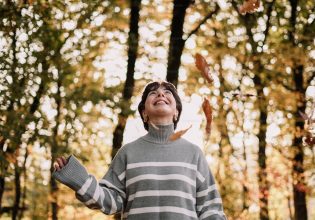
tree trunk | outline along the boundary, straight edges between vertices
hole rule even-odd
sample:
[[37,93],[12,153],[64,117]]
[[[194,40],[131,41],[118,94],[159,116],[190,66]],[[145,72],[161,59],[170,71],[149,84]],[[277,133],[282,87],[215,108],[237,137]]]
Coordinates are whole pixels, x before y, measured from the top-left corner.
[[21,195],[21,190],[20,175],[21,175],[20,171],[20,167],[16,164],[15,165],[15,198],[13,207],[12,212],[12,220],[16,220],[18,216],[19,212],[19,207]]
[[121,101],[121,111],[118,116],[118,123],[114,131],[113,135],[112,158],[113,158],[122,145],[124,131],[126,123],[128,117],[131,113],[130,108],[130,100],[132,96],[134,88],[134,72],[137,55],[138,51],[139,37],[138,29],[139,29],[139,14],[141,6],[141,0],[130,0],[131,7],[129,27],[128,42],[128,54],[127,75],[124,87],[122,100]]
[[[248,40],[252,48],[252,52],[251,56],[255,58],[253,61],[255,66],[254,71],[255,71],[255,75],[253,80],[256,88],[257,88],[257,97],[258,107],[260,112],[260,116],[259,121],[260,121],[259,132],[257,136],[259,140],[258,163],[259,167],[258,176],[259,191],[260,209],[260,220],[269,220],[268,204],[268,200],[269,192],[270,185],[267,179],[266,162],[266,141],[267,119],[267,101],[265,96],[263,92],[264,84],[262,81],[261,74],[264,69],[264,67],[259,58],[260,53],[257,51],[258,43],[254,40],[254,36],[252,30],[257,23],[257,18],[255,14],[248,14],[248,13],[244,16],[240,14],[237,6],[236,1],[231,1],[234,8],[239,14],[240,18],[246,29],[246,33],[248,37]],[[270,20],[273,8],[275,1],[274,1],[266,3],[266,9],[267,21],[266,28],[264,32],[265,37],[263,43],[264,45],[269,35],[270,24]]]
[[[16,53],[17,55],[16,44],[16,40],[17,42],[16,35],[16,27],[14,27],[12,38],[12,57],[11,74],[13,82],[13,85],[17,85],[16,69],[15,71],[15,69],[17,65],[17,60]],[[0,176],[0,214],[1,212],[2,202],[2,198],[5,188],[5,177],[9,164],[9,162],[5,160],[0,160],[1,169]],[[6,112],[10,112],[14,110],[14,108],[15,98],[14,100],[15,95],[11,93],[11,98],[9,101],[9,105]],[[2,147],[0,149],[3,149],[4,145],[6,142],[6,137],[1,137],[0,147]],[[6,152],[9,153],[13,153],[15,149],[11,149],[11,147],[8,147]],[[13,93],[16,91],[14,89],[12,85],[11,91]],[[8,125],[10,122],[10,119],[6,121]],[[10,125],[9,128],[10,129],[11,129]]]
[[[294,215],[296,220],[307,220],[307,211],[306,196],[305,187],[304,170],[303,163],[304,159],[304,155],[302,143],[302,135],[296,134],[293,141],[293,145],[295,152],[293,163],[293,172],[292,170],[293,178],[293,193],[295,213]],[[305,112],[306,107],[305,94],[306,91],[303,84],[303,76],[304,66],[296,64],[293,68],[293,75],[295,87],[295,91],[298,97],[297,103],[297,107],[296,111],[294,115],[296,120],[295,125],[296,131],[304,131],[304,122],[298,118],[300,118],[299,112]],[[298,0],[290,0],[291,10],[290,24],[290,28],[288,32],[289,40],[293,47],[298,47],[295,38],[296,25],[298,9]]]
[[253,34],[251,30],[255,23],[258,22],[254,21],[252,15],[247,15],[243,19],[246,28],[246,32],[249,38],[250,43],[252,48],[252,56],[257,58],[253,61],[255,68],[254,67],[255,75],[253,79],[255,86],[257,89],[257,99],[258,107],[260,112],[259,123],[260,121],[259,131],[257,136],[259,141],[258,160],[259,169],[258,174],[259,193],[260,207],[260,211],[259,215],[261,220],[269,220],[268,201],[270,185],[267,178],[266,163],[266,142],[267,120],[267,101],[263,91],[263,89],[265,86],[261,79],[261,75],[263,71],[264,67],[259,58],[259,53],[257,52],[257,48],[258,44],[254,40]]
[[1,211],[2,209],[2,199],[4,191],[5,183],[4,176],[1,176],[0,179],[0,218],[2,213]]
[[[255,86],[257,89],[257,100],[258,106],[260,113],[259,122],[260,122],[258,135],[257,136],[259,141],[258,152],[258,163],[259,167],[258,176],[259,192],[260,220],[269,220],[269,213],[268,208],[269,198],[269,192],[270,184],[267,178],[266,162],[267,158],[266,153],[266,142],[267,120],[267,101],[263,91],[265,85],[262,81],[261,75],[264,69],[264,67],[259,58],[259,54],[257,50],[258,44],[255,40],[252,32],[252,28],[257,24],[257,18],[251,14],[247,14],[241,17],[246,29],[247,34],[252,48],[252,56],[257,58],[253,60],[255,68],[254,67],[255,74],[253,79]],[[269,29],[265,29],[265,39],[267,38]],[[272,7],[269,7],[268,12],[268,19],[270,16]]]
[[[221,196],[224,204],[224,202],[231,203],[231,192],[232,188],[230,184],[226,184],[229,179],[232,175],[233,169],[231,168],[230,159],[229,159],[233,153],[232,147],[228,133],[228,129],[226,121],[226,118],[229,110],[225,109],[223,99],[223,94],[225,90],[225,83],[222,74],[218,75],[220,82],[220,96],[218,96],[218,104],[220,113],[217,117],[218,129],[220,132],[221,138],[219,143],[220,149],[219,147],[219,152],[220,164],[218,170],[218,175],[216,175],[216,178],[220,187]],[[231,205],[230,209],[234,210]],[[224,172],[220,171],[224,168]],[[220,177],[224,174],[224,178]]]
[[[58,188],[57,183],[55,179],[51,178],[50,184],[50,188],[52,200],[51,204],[52,212],[52,220],[57,220],[58,218],[58,209],[57,196]],[[52,173],[54,168],[53,166],[53,162],[51,165],[51,175]],[[54,159],[55,161],[55,158]]]
[[22,168],[23,178],[23,188],[21,192],[21,208],[18,217],[18,219],[23,219],[25,208],[26,210],[26,206],[25,204],[27,188],[26,186],[27,182],[27,174],[26,163],[29,153],[27,149],[26,150],[24,157],[24,160]]
[[[294,138],[293,145],[295,151],[295,155],[293,161],[293,187],[295,215],[295,220],[307,220],[307,208],[306,197],[304,173],[303,160],[304,162],[304,155],[302,143],[302,135],[296,134]],[[299,112],[305,112],[306,107],[306,103],[303,97],[305,96],[305,90],[303,84],[303,65],[299,65],[293,69],[295,88],[299,98],[297,105],[298,105],[295,114],[296,121],[295,124],[296,131],[303,131],[304,127],[304,121],[299,119],[300,117]]]
[[[56,126],[53,129],[52,143],[51,150],[51,166],[50,170],[52,175],[54,169],[53,164],[55,160],[58,156],[58,150],[59,146],[58,139],[58,131],[60,123],[61,110],[62,100],[61,94],[61,90],[63,79],[62,75],[60,75],[57,81],[57,92],[55,98],[57,114],[55,117]],[[58,189],[57,185],[56,180],[51,177],[50,180],[50,194],[52,198],[51,205],[50,203],[52,210],[52,220],[57,220],[58,218],[58,210],[57,195]]]
[[[6,161],[2,160],[0,160],[0,165],[1,169],[0,174],[0,218],[2,213],[2,202],[3,194],[5,190],[5,180],[6,168],[7,170],[6,165]],[[4,149],[3,148],[5,142],[5,139],[2,139],[0,143],[0,149]]]
[[[128,38],[128,54],[127,75],[125,83],[123,92],[123,96],[120,104],[121,110],[118,116],[118,123],[114,131],[113,136],[113,140],[112,151],[111,155],[113,159],[120,148],[121,148],[123,140],[123,135],[128,117],[132,113],[130,110],[130,100],[133,94],[134,86],[134,75],[136,59],[137,59],[139,40],[139,32],[138,34],[141,3],[141,0],[131,0],[130,3],[131,12],[130,13],[129,31]],[[117,214],[113,217],[116,219],[121,219],[121,214]]]
[[[244,131],[244,125],[242,129],[244,133],[243,142],[243,158],[244,162],[243,175],[243,182],[244,180],[243,189],[243,211],[248,211],[249,206],[250,202],[249,195],[249,187],[248,189],[249,184],[248,169],[247,159],[246,144],[246,140],[245,142],[247,132]],[[244,122],[246,117],[244,113],[242,122]]]
[[174,0],[173,13],[173,15],[171,27],[171,33],[169,47],[168,58],[167,71],[167,75],[166,79],[167,81],[173,83],[177,88],[179,72],[179,68],[181,64],[181,57],[185,43],[185,41],[183,38],[183,28],[186,11],[186,10],[192,2],[191,0]]
[[[260,119],[259,117],[260,124],[258,136],[259,141],[258,160],[259,169],[258,174],[259,191],[260,209],[260,220],[269,220],[268,203],[269,191],[270,185],[267,179],[266,160],[267,159],[266,154],[266,141],[267,119],[267,105],[263,91],[263,86],[260,78],[257,74],[261,72],[257,72],[254,78],[255,87],[257,88],[257,93],[258,99],[257,99],[260,112]],[[258,65],[257,71],[261,71],[261,62]]]

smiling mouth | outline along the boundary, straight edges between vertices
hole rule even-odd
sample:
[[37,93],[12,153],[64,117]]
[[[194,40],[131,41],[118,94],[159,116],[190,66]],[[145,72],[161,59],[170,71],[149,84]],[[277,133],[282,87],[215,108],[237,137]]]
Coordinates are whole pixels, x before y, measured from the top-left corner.
[[155,102],[154,101],[154,105],[167,104],[169,103],[163,100],[159,100]]

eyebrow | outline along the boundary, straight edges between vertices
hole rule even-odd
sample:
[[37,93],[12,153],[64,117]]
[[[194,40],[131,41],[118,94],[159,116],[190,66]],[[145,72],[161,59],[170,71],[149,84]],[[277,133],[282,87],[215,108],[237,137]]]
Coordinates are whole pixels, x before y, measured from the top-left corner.
[[164,90],[172,91],[171,88],[165,87],[166,86],[162,86],[155,88],[149,91],[150,92],[157,91],[160,87],[163,91]]

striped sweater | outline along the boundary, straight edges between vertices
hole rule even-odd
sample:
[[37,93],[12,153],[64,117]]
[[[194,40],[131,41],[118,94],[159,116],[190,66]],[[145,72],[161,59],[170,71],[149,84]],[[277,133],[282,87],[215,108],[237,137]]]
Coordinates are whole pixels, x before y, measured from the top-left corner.
[[86,170],[74,156],[69,157],[67,165],[58,171],[54,172],[53,177],[59,181],[73,189],[76,193],[76,197],[88,207],[94,209],[99,209],[106,214],[113,214],[118,212],[122,212],[122,218],[130,220],[139,220],[146,219],[155,220],[159,219],[168,220],[182,220],[195,219],[222,220],[226,219],[223,210],[221,198],[215,184],[214,180],[204,156],[200,148],[182,138],[173,141],[169,141],[169,136],[174,132],[173,125],[169,125],[159,126],[158,130],[150,126],[148,134],[122,147],[114,158],[108,171],[102,179],[97,181],[94,176],[89,174]]

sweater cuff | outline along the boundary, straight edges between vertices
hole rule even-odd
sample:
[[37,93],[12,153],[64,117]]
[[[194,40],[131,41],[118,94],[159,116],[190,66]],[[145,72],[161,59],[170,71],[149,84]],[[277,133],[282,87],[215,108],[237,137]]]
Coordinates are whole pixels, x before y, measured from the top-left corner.
[[53,173],[52,177],[56,179],[60,182],[66,185],[75,191],[78,191],[85,182],[89,177],[89,175],[84,166],[79,162],[75,156],[71,155],[68,159],[68,163],[60,170]]

